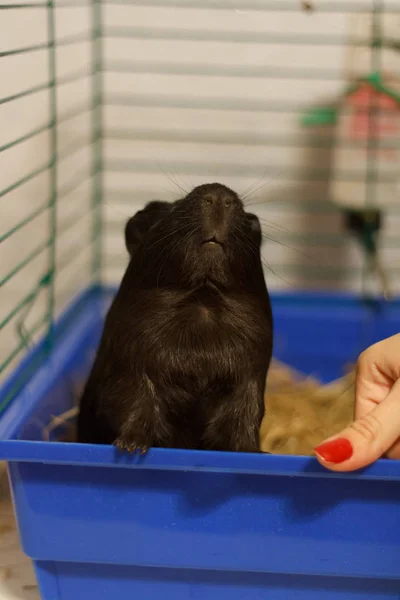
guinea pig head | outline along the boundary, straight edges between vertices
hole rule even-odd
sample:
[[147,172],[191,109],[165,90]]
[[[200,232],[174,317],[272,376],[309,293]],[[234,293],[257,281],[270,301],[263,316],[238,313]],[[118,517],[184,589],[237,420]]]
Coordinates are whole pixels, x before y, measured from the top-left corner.
[[171,211],[151,233],[148,237],[148,259],[146,263],[152,265],[157,271],[158,282],[182,285],[192,287],[208,281],[221,286],[241,285],[254,275],[254,269],[261,270],[260,248],[261,244],[261,226],[256,216],[246,213],[242,202],[236,193],[222,184],[212,183],[196,187],[184,198],[175,202]]

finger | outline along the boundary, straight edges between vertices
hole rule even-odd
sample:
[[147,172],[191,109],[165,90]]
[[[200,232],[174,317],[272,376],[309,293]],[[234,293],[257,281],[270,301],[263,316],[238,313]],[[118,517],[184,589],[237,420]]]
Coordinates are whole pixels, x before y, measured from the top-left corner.
[[400,378],[400,361],[395,359],[399,356],[400,342],[400,334],[396,334],[377,343],[371,346],[359,356],[358,365],[360,372],[367,372],[369,367],[372,367],[372,371],[375,371],[375,377],[379,380],[380,378],[388,376],[394,381]]
[[[387,353],[385,344],[379,343],[371,347],[360,355],[357,363],[356,382],[356,391],[355,418],[359,419],[372,410],[377,405],[386,399],[395,382],[398,378],[389,366]],[[391,355],[391,360],[393,363],[393,357],[399,353],[397,352]],[[396,336],[396,345],[400,344],[398,336]],[[393,345],[393,340],[389,340],[390,345]]]
[[400,459],[400,436],[399,438],[393,445],[386,453],[385,455],[386,457],[391,459],[398,460]]
[[386,399],[371,411],[360,418],[338,435],[329,439],[315,449],[316,456],[320,463],[333,471],[353,471],[364,467],[372,463],[382,456],[397,443],[400,432],[400,382],[396,382]]

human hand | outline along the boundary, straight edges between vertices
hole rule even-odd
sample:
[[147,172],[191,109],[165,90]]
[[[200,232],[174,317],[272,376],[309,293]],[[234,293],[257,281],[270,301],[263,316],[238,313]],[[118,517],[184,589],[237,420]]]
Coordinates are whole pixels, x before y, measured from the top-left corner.
[[329,469],[335,471],[351,471],[365,467],[384,455],[393,459],[400,459],[400,333],[370,347],[360,355],[357,365],[356,380],[356,396],[355,421],[347,428],[340,433],[322,443],[314,450],[320,463]]

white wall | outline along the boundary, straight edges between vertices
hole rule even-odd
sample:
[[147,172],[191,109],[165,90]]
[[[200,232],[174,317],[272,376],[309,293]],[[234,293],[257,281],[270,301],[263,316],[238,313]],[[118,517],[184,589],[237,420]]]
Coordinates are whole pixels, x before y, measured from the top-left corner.
[[[126,262],[122,231],[125,219],[151,198],[174,199],[184,190],[206,181],[220,181],[240,192],[257,182],[250,207],[267,220],[264,232],[285,245],[268,240],[262,253],[276,274],[266,272],[269,288],[318,287],[360,289],[361,254],[352,242],[342,237],[340,215],[330,206],[327,177],[313,181],[314,170],[327,170],[332,162],[329,147],[312,148],[311,138],[316,135],[329,141],[332,131],[304,131],[299,124],[300,109],[334,99],[345,87],[349,65],[363,72],[372,58],[366,49],[352,55],[346,43],[351,33],[363,37],[369,30],[369,14],[355,18],[345,1],[316,0],[313,14],[302,11],[300,2],[261,0],[162,0],[103,3],[104,49],[104,156],[105,280],[118,281]],[[91,199],[91,174],[91,149],[89,144],[61,161],[57,171],[58,189],[62,191],[57,205],[58,309],[73,295],[89,281],[91,250],[87,243],[91,230],[89,211]],[[67,83],[68,78],[91,72],[91,42],[82,41],[57,48],[57,117],[62,123],[57,127],[59,156],[90,140],[91,114],[86,111],[73,119],[64,120],[72,110],[90,107],[91,77]],[[50,91],[46,90],[0,105],[0,146],[48,123]],[[46,43],[48,39],[46,8],[0,10],[0,52]],[[49,81],[48,50],[41,50],[0,58],[0,97],[9,96]],[[48,130],[0,154],[0,190],[49,162],[51,135]],[[50,199],[48,170],[0,199],[0,236]],[[48,239],[49,214],[45,212],[1,245],[0,278]],[[24,298],[45,272],[49,254],[48,248],[1,289],[0,321]],[[91,3],[67,1],[56,7],[56,37],[59,42],[91,31]],[[397,291],[400,283],[397,267],[399,251],[399,212],[397,206],[391,208],[383,256]],[[3,332],[0,362],[18,342],[14,325],[23,308]],[[36,299],[26,323],[36,323],[46,308],[47,289]],[[387,31],[400,32],[399,15],[390,14],[386,22]],[[396,71],[399,59],[387,51],[384,55],[384,67]],[[352,0],[352,8],[371,7],[372,1]],[[290,4],[296,11],[281,10]],[[391,3],[400,10],[400,0]],[[296,35],[303,43],[293,43]]]

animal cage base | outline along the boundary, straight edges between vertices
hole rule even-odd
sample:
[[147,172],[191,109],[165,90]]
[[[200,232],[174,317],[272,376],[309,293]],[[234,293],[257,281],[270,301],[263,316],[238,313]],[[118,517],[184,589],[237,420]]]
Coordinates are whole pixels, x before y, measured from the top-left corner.
[[[170,599],[290,600],[377,599],[400,598],[400,461],[381,460],[361,473],[331,474],[311,458],[152,449],[145,457],[120,454],[113,447],[42,441],[43,428],[53,416],[70,408],[74,399],[74,386],[86,377],[113,290],[92,288],[79,297],[55,326],[55,346],[52,354],[8,408],[0,421],[0,457],[7,460],[23,550],[33,559],[43,600],[108,600],[115,598]],[[276,337],[275,357],[307,373],[317,373],[326,381],[340,375],[344,363],[364,346],[400,328],[400,308],[398,304],[368,306],[351,296],[273,295]],[[3,396],[18,376],[17,371],[2,391]],[[38,345],[31,353],[41,352]]]

